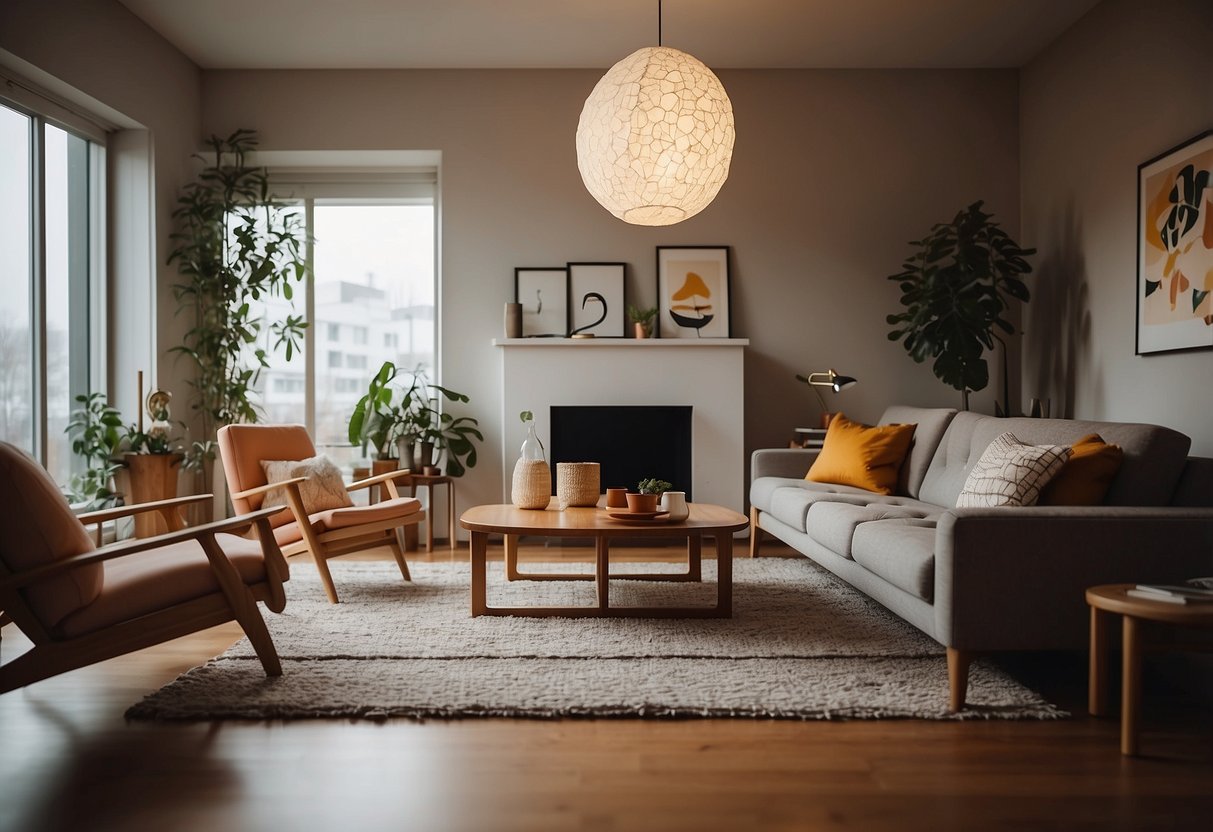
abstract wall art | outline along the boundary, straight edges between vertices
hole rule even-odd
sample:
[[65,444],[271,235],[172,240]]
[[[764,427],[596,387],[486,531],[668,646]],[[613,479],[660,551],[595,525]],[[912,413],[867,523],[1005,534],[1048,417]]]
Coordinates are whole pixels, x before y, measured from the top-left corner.
[[1213,131],[1208,131],[1138,166],[1138,260],[1136,294],[1136,354],[1144,354],[1213,347],[1213,167]]
[[729,265],[729,246],[692,246],[688,247],[657,247],[658,296],[658,335],[664,338],[730,338]]
[[569,279],[570,332],[582,335],[594,335],[600,337],[623,337],[625,333],[625,310],[624,297],[626,264],[622,263],[579,263],[567,263]]
[[568,273],[566,268],[532,267],[515,268],[515,302],[522,304],[522,337],[564,337],[568,332],[569,323],[568,308]]

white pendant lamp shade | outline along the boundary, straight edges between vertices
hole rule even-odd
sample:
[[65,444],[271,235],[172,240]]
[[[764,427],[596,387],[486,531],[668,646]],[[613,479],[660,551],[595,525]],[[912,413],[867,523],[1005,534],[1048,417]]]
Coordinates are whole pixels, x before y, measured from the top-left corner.
[[630,224],[653,226],[671,225],[692,217],[712,202],[727,178],[735,136],[732,105],[719,79],[704,63],[684,52],[666,47],[646,47],[619,61],[601,78],[585,102],[576,134],[578,168],[590,194],[613,215]]

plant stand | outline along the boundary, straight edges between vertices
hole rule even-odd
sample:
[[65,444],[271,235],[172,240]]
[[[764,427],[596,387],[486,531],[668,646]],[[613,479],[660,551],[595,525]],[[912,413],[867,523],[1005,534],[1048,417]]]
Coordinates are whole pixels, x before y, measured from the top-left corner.
[[[123,490],[127,504],[146,503],[175,498],[178,490],[178,471],[183,458],[183,454],[138,454],[126,453],[123,458],[126,476],[126,486]],[[134,517],[135,538],[147,538],[170,531],[158,512],[144,512]]]

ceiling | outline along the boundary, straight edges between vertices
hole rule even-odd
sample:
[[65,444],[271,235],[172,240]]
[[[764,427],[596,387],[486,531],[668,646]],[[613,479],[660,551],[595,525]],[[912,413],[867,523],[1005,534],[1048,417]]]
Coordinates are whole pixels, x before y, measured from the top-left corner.
[[[657,44],[657,0],[120,0],[124,5],[204,69],[499,68],[606,68],[638,48]],[[715,68],[889,68],[1020,67],[1099,2],[1095,0],[663,0],[663,43],[688,51]]]

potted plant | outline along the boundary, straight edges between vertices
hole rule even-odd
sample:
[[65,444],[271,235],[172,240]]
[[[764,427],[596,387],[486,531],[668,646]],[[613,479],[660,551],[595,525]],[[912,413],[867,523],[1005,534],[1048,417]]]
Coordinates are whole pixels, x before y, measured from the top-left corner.
[[121,467],[116,458],[123,435],[123,425],[120,412],[109,405],[103,393],[92,393],[75,397],[80,407],[73,411],[66,430],[72,440],[72,452],[84,460],[85,469],[73,475],[67,489],[68,501],[86,511],[109,507],[117,502],[119,495],[114,488],[114,475]]
[[1010,336],[1015,332],[1013,325],[1002,317],[1011,300],[1029,301],[1029,290],[1021,278],[1032,270],[1025,258],[1036,251],[1019,247],[982,208],[981,200],[957,213],[950,223],[937,224],[923,240],[912,243],[916,250],[903,262],[902,271],[887,278],[899,283],[906,312],[887,316],[887,322],[896,328],[887,335],[892,342],[904,339],[904,348],[917,363],[933,357],[933,371],[940,380],[962,392],[963,409],[969,409],[969,392],[986,388],[990,373],[983,353],[997,342],[1002,345],[1003,401],[999,415],[1009,412],[1009,390],[1005,341],[995,328]]
[[[478,420],[468,416],[455,417],[438,409],[439,399],[433,396],[420,408],[426,426],[421,438],[421,462],[427,473],[439,473],[434,470],[436,458],[433,454],[441,454],[445,464],[447,475],[458,478],[469,468],[475,467],[478,459],[473,439],[483,441],[483,435],[478,428]],[[469,402],[469,398],[465,395],[436,385],[429,385],[433,389],[439,390],[449,401]]]
[[654,478],[650,478],[639,481],[637,492],[630,492],[626,495],[629,511],[647,513],[656,511],[658,501],[663,492],[672,487],[670,482]]
[[168,264],[176,264],[183,281],[173,286],[179,313],[185,313],[191,322],[181,344],[171,351],[187,358],[194,368],[192,408],[198,415],[201,438],[193,443],[187,455],[187,465],[206,472],[205,462],[214,460],[214,436],[221,425],[258,421],[259,413],[250,396],[271,350],[282,349],[288,362],[299,351],[306,323],[301,316],[288,315],[285,320],[266,325],[254,302],[269,297],[293,298],[294,286],[304,280],[307,271],[301,215],[270,193],[267,170],[246,164],[246,155],[257,146],[255,131],[240,128],[228,137],[213,136],[207,141],[214,158],[195,156],[205,164],[196,181],[185,185],[172,216],[176,225]]
[[656,307],[648,308],[641,308],[634,305],[627,305],[627,315],[634,325],[634,337],[638,339],[650,338],[652,332],[653,324],[658,311]]

